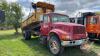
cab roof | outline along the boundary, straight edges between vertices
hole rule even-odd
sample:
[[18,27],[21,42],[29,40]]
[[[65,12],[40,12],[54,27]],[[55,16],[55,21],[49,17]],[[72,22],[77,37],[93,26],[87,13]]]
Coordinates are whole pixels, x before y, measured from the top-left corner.
[[68,15],[57,13],[47,13],[43,15],[52,15],[50,16],[55,15],[60,15],[70,17]]

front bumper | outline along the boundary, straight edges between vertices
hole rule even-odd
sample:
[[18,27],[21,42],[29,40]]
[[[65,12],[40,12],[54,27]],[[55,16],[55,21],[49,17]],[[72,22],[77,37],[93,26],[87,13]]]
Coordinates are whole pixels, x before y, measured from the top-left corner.
[[68,41],[62,41],[61,44],[63,46],[76,46],[86,43],[88,39],[80,39],[82,40],[78,40]]

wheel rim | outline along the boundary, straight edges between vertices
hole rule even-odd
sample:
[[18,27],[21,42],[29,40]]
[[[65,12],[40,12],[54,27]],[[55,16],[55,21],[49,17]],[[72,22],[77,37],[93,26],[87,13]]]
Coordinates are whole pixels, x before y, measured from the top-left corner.
[[54,54],[57,54],[59,51],[59,45],[56,40],[51,39],[49,42],[50,51]]

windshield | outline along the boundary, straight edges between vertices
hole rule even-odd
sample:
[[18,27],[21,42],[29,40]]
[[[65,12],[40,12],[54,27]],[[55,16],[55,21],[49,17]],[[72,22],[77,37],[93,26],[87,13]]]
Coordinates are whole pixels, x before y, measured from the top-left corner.
[[70,22],[69,17],[68,16],[60,15],[53,15],[52,18],[52,22]]
[[93,17],[91,17],[90,20],[90,24],[96,24],[97,23],[97,19]]

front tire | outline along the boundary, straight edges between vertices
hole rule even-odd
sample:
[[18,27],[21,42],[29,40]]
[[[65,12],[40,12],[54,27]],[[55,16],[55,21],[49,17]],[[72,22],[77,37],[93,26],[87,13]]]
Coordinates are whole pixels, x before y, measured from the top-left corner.
[[51,53],[56,56],[61,56],[61,54],[63,51],[63,47],[61,46],[61,42],[60,41],[56,35],[53,35],[53,37],[52,35],[48,41],[48,46]]

